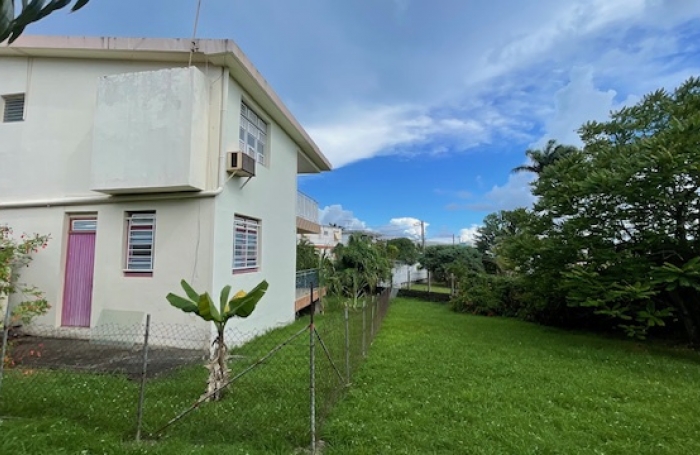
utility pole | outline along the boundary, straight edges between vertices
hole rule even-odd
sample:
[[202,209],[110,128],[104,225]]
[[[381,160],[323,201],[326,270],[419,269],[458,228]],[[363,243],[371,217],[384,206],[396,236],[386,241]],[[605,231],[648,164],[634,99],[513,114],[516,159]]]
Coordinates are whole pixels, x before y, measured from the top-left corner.
[[455,244],[455,234],[452,234],[452,238],[453,242],[452,243],[454,247]]
[[425,223],[422,219],[420,222],[421,228],[421,241],[422,249],[424,252],[425,248]]

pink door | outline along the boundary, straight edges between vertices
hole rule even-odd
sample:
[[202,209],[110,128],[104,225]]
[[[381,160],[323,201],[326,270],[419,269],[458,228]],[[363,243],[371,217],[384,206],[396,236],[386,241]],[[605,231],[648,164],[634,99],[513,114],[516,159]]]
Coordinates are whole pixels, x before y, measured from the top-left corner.
[[70,220],[70,229],[68,239],[64,290],[62,314],[62,326],[89,327],[91,314],[96,231],[97,222],[96,218],[75,218]]

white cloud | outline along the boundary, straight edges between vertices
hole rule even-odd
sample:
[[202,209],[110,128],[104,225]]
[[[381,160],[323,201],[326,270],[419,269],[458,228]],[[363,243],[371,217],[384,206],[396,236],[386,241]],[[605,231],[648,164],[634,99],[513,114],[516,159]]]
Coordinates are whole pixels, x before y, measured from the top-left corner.
[[409,148],[415,145],[425,144],[430,140],[442,136],[456,136],[472,139],[471,145],[475,145],[485,138],[485,126],[472,119],[442,118],[431,116],[426,108],[408,105],[395,105],[393,106],[376,106],[364,108],[354,107],[326,122],[322,122],[308,127],[308,131],[324,152],[334,166],[338,167],[383,153],[392,153],[398,147]]
[[470,245],[474,245],[475,241],[475,237],[478,230],[481,226],[474,223],[470,228],[464,228],[460,230],[459,235],[460,243],[465,243]]
[[469,227],[460,229],[457,234],[443,234],[431,237],[426,240],[426,244],[433,245],[444,245],[461,244],[474,245],[475,240],[475,236],[480,225],[473,224]]
[[577,131],[585,122],[595,120],[603,120],[609,117],[610,112],[634,101],[632,97],[619,104],[615,103],[616,90],[600,90],[594,85],[593,76],[593,71],[591,67],[577,67],[571,70],[569,83],[555,93],[555,110],[545,121],[546,135],[531,146],[538,148],[543,147],[548,139],[552,138],[563,144],[583,145]]
[[325,225],[334,224],[347,229],[355,229],[360,230],[367,229],[366,223],[355,217],[352,211],[344,209],[342,205],[337,204],[333,205],[327,206],[319,210],[319,217],[321,224]]
[[[532,194],[529,184],[533,181],[534,177],[531,173],[525,173],[510,174],[505,184],[501,185],[495,185],[478,200],[476,202],[468,204],[449,204],[446,208],[449,210],[465,210],[487,212],[493,212],[501,210],[512,210],[521,207],[529,207],[534,203],[536,199]],[[465,235],[469,235],[469,232],[463,230]]]
[[[380,233],[388,237],[406,237],[416,240],[422,239],[421,224],[421,220],[413,217],[399,217],[390,219],[389,223],[376,229]],[[429,223],[425,222],[423,225],[425,235],[427,236]]]

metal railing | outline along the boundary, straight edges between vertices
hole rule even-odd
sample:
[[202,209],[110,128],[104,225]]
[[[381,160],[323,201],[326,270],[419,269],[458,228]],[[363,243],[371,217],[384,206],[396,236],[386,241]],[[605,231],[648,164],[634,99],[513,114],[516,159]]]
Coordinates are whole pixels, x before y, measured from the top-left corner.
[[318,203],[313,199],[304,193],[297,191],[297,205],[296,212],[297,216],[301,218],[314,223],[319,224],[319,216]]
[[315,288],[319,288],[319,273],[318,269],[307,269],[309,270],[296,271],[296,290],[306,290],[310,289],[312,283]]

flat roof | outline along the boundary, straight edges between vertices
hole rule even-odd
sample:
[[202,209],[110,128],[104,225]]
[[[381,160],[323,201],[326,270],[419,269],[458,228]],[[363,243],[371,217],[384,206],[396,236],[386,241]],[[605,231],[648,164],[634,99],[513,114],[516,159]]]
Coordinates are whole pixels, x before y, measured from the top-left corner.
[[151,38],[107,37],[22,35],[12,44],[0,43],[0,56],[64,58],[99,59],[142,61],[174,62],[187,65],[192,48],[196,49],[191,59],[193,63],[207,63],[228,68],[231,75],[297,144],[302,152],[319,171],[327,171],[332,169],[332,165],[268,83],[236,44],[230,39],[205,39]]

